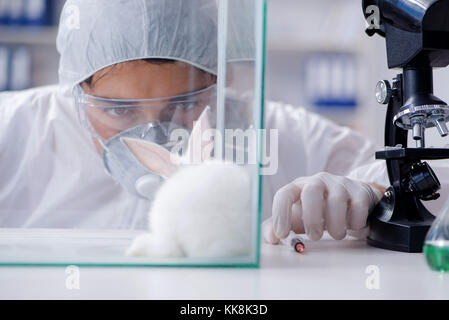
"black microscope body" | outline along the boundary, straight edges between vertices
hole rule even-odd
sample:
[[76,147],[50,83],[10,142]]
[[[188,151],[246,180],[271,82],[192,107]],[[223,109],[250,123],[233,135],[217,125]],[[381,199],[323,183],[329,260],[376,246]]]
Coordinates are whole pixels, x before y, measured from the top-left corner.
[[[426,234],[435,217],[420,202],[438,199],[440,186],[438,179],[428,164],[421,160],[440,160],[449,158],[449,149],[441,148],[426,148],[424,130],[435,126],[443,137],[449,134],[446,123],[449,119],[449,109],[447,104],[433,95],[433,68],[449,66],[449,0],[362,0],[362,7],[369,26],[366,32],[369,36],[376,34],[385,36],[389,69],[398,68],[403,70],[393,81],[392,85],[387,81],[379,81],[376,90],[376,97],[379,103],[388,104],[386,117],[385,136],[385,149],[376,153],[376,159],[385,159],[391,185],[380,202],[374,209],[368,219],[370,231],[367,241],[369,245],[386,249],[407,252],[421,252]],[[417,146],[413,148],[407,146],[409,130]]]

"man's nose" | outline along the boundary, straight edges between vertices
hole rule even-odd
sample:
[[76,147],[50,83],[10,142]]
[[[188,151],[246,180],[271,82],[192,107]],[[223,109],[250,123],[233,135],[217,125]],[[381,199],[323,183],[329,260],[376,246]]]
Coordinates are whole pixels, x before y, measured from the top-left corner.
[[144,122],[149,122],[153,121],[160,120],[160,117],[161,111],[163,108],[164,107],[156,106],[143,106],[142,108],[141,106],[141,111],[139,114],[140,118],[141,116],[143,118],[139,120],[141,120]]

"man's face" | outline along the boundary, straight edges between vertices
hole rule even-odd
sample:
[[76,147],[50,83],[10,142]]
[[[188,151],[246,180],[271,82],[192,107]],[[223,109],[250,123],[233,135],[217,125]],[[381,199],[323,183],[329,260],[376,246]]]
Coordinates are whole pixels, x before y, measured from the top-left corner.
[[[214,76],[182,62],[164,63],[149,63],[142,60],[126,62],[112,67],[108,67],[96,73],[89,85],[85,83],[82,84],[83,91],[87,94],[98,97],[110,99],[132,100],[139,99],[150,99],[177,96],[200,90],[214,84],[216,80]],[[91,126],[102,139],[106,140],[131,127],[134,120],[143,123],[155,120],[175,121],[179,125],[191,129],[194,122],[208,104],[200,105],[186,112],[170,110],[170,104],[162,102],[127,110],[96,108],[89,108],[86,112]],[[98,152],[102,153],[102,146],[96,139],[95,142]]]

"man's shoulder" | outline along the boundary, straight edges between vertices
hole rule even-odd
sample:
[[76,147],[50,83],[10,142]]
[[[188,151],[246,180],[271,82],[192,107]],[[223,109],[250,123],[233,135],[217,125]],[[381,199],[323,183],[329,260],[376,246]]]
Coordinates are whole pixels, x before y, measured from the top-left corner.
[[25,113],[29,114],[44,113],[48,112],[55,105],[67,104],[71,103],[69,89],[56,85],[50,85],[48,86],[37,87],[25,90],[4,92],[0,93],[0,113],[4,119],[9,120],[16,115]]
[[270,101],[266,101],[264,111],[265,124],[266,128],[279,128],[277,129],[285,128],[300,127],[302,122],[307,121],[307,118],[310,116],[311,112],[300,106],[293,106],[293,105],[280,102]]
[[11,102],[15,102],[14,105],[19,105],[17,104],[24,103],[28,104],[31,102],[36,102],[46,99],[44,98],[59,97],[68,97],[68,89],[64,87],[57,85],[48,85],[24,90],[16,91],[12,91],[0,92],[0,105],[6,107],[6,105],[10,106]]

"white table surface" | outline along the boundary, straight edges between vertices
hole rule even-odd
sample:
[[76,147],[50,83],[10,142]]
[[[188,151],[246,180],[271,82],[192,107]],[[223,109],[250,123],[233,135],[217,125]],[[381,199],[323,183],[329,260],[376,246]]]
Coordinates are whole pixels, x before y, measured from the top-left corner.
[[[299,255],[286,246],[261,245],[261,269],[209,268],[80,267],[80,288],[70,290],[66,288],[67,275],[64,267],[0,267],[0,299],[187,299],[372,299],[449,299],[449,275],[431,271],[427,266],[422,254],[399,253],[370,247],[363,241],[349,240],[337,241],[327,238],[317,242],[307,242],[307,254]],[[364,272],[370,264],[379,267],[379,289],[368,289],[366,285],[367,279],[370,275]]]

